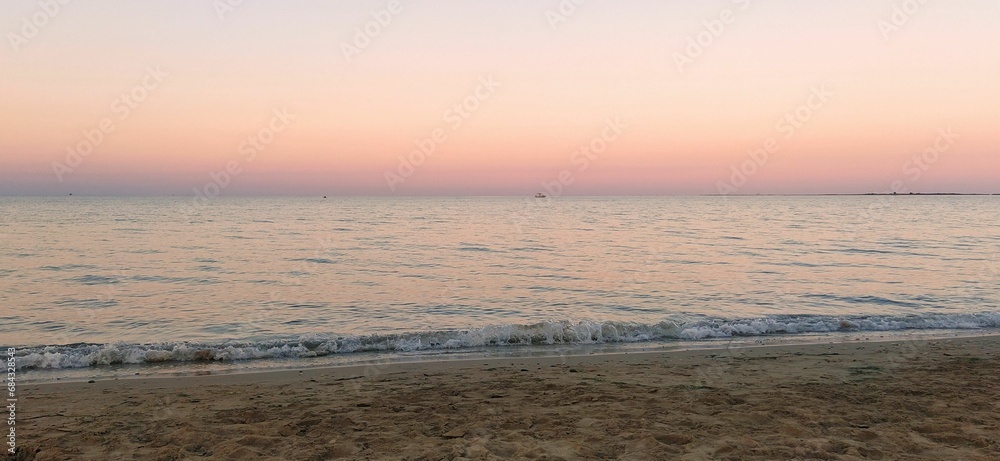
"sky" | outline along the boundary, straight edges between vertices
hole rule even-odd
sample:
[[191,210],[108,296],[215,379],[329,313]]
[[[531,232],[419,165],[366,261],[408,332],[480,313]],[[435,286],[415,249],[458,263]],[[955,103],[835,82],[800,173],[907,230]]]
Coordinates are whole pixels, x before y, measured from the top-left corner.
[[1000,192],[1000,2],[993,0],[717,0],[693,2],[641,0],[474,0],[350,1],[178,0],[170,1],[4,0],[0,10],[0,195],[523,195],[624,195],[913,192]]

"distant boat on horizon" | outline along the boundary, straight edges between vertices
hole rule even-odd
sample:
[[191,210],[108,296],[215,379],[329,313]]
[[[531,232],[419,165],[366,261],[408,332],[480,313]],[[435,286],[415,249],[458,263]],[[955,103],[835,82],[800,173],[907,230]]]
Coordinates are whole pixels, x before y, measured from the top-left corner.
[[543,193],[537,193],[533,196],[536,198],[546,198],[547,196]]

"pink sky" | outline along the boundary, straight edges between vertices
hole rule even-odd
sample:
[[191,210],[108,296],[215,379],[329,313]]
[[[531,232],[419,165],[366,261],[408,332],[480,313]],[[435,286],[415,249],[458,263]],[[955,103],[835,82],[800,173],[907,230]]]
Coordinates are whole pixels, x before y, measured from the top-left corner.
[[[213,8],[213,2],[73,2],[45,11],[35,0],[0,3],[0,156],[0,194],[194,194],[195,189],[229,195],[268,194],[455,195],[530,194],[567,179],[557,193],[569,195],[644,194],[882,192],[902,186],[906,191],[1000,192],[1000,33],[1000,3],[990,0],[933,1],[904,12],[904,1],[725,0],[688,2],[590,0],[559,14],[560,1],[274,2],[247,0],[230,10]],[[402,160],[437,131],[434,152],[413,166]],[[747,154],[769,144],[776,149],[764,159]],[[89,148],[94,150],[75,161],[66,149]],[[123,93],[137,95],[141,101],[122,100]],[[385,26],[370,23],[379,11]],[[581,146],[594,146],[601,152],[580,152]],[[114,128],[97,137],[101,124]],[[700,37],[707,46],[689,45]]]

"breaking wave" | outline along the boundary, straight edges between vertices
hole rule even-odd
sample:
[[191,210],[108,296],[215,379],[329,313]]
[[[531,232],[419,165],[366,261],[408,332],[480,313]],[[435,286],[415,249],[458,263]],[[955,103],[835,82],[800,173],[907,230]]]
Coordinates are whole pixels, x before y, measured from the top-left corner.
[[127,343],[58,345],[18,349],[17,360],[20,369],[65,369],[127,364],[146,364],[178,362],[237,361],[260,359],[293,359],[362,352],[408,352],[476,348],[631,343],[652,341],[693,340],[739,336],[787,335],[806,333],[877,331],[979,329],[1000,328],[1000,312],[973,314],[936,314],[897,316],[824,316],[808,315],[731,319],[701,317],[685,321],[668,320],[653,324],[610,321],[556,321],[522,325],[496,325],[464,330],[449,330],[380,335],[342,336],[313,334],[292,338],[252,341],[231,340],[217,343],[175,342],[140,344]]

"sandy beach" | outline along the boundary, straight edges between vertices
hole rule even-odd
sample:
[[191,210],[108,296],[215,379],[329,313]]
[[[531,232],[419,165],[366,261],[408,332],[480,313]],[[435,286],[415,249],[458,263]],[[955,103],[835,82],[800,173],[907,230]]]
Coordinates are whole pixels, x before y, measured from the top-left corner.
[[814,459],[833,460],[890,459],[1000,460],[1000,336],[893,342],[861,342],[693,351],[415,363],[248,374],[98,381],[93,383],[24,384],[20,389],[17,460],[181,460],[474,459],[619,459],[628,460],[681,459]]

